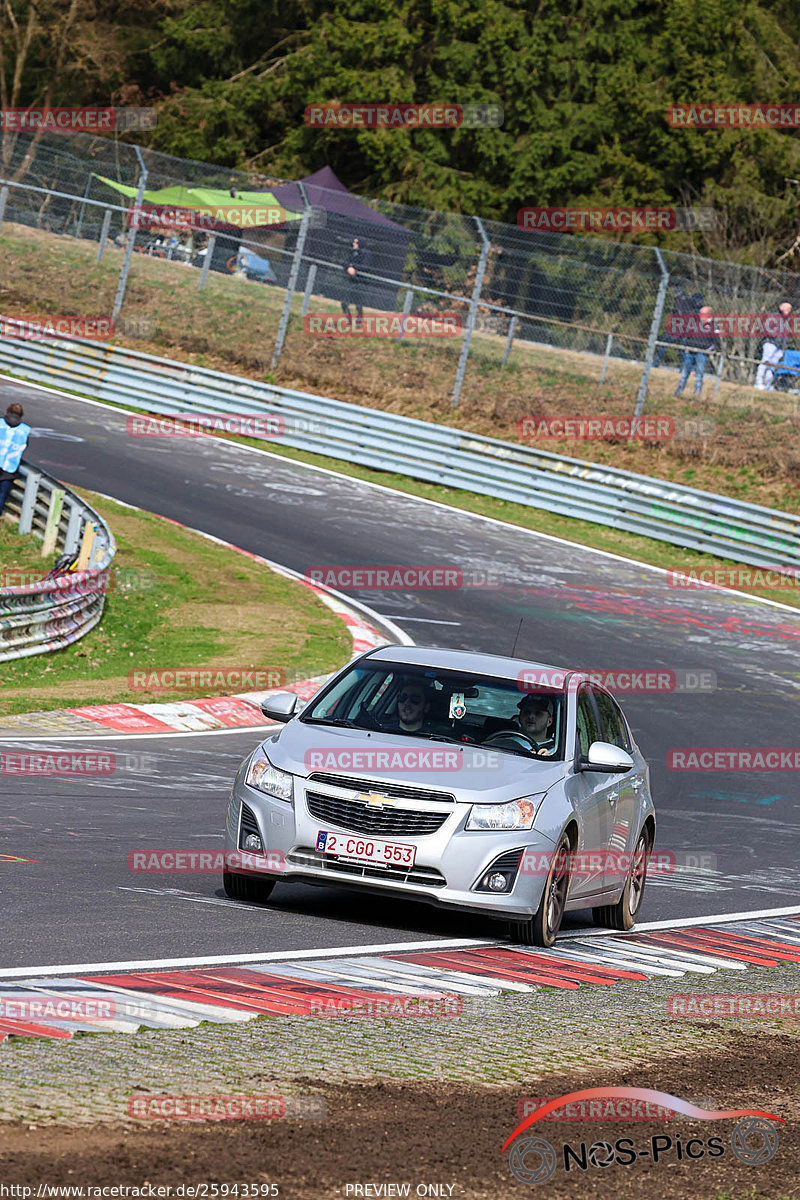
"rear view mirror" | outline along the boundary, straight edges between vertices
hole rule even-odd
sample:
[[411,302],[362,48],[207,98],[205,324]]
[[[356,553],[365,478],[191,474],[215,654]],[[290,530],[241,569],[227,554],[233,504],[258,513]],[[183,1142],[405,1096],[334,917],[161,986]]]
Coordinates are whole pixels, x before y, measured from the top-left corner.
[[264,717],[283,723],[289,722],[297,708],[298,698],[296,694],[288,692],[278,692],[268,697],[261,702],[260,707]]
[[610,743],[597,741],[590,745],[588,757],[580,760],[580,769],[585,770],[609,773],[623,773],[633,768],[634,762],[630,755],[623,749]]

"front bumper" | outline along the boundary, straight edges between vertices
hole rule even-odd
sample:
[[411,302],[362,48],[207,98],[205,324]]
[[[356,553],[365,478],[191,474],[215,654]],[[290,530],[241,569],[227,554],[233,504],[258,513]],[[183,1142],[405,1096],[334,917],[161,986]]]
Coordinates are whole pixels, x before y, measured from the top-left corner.
[[472,804],[426,805],[426,811],[446,812],[444,821],[435,832],[414,836],[398,833],[374,833],[382,840],[416,845],[415,865],[410,869],[380,864],[359,864],[316,852],[315,846],[320,829],[352,834],[354,829],[310,814],[303,779],[296,779],[294,804],[272,798],[246,785],[241,772],[233,788],[226,821],[225,850],[238,850],[240,812],[244,802],[256,818],[268,861],[282,863],[279,872],[242,871],[246,874],[277,877],[286,882],[304,882],[318,885],[356,887],[368,892],[395,893],[436,905],[522,920],[531,917],[538,909],[547,873],[518,871],[511,890],[503,893],[477,892],[474,887],[504,852],[521,849],[551,853],[555,843],[534,829],[519,831],[468,831],[464,828]]

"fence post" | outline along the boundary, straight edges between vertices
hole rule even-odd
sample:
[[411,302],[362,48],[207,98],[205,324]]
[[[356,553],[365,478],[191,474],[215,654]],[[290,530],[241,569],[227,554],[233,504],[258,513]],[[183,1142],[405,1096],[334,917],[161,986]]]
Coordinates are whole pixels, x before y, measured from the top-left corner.
[[65,497],[64,489],[54,488],[51,493],[50,502],[47,516],[41,553],[41,557],[48,557],[55,549],[62,509]]
[[641,417],[647,393],[648,381],[667,293],[670,275],[666,268],[661,251],[657,248],[653,248],[661,271],[661,279],[657,295],[646,352],[644,366],[636,401],[634,412],[634,420]]
[[725,357],[724,353],[720,353],[718,366],[716,374],[713,396],[713,401],[716,401],[722,376],[724,369]]
[[202,290],[206,282],[214,252],[216,240],[216,235],[211,234],[208,239],[206,248],[206,252],[203,258],[203,264],[197,290]]
[[108,233],[112,213],[110,209],[106,209],[102,224],[98,249],[97,257],[96,261],[99,262],[102,258]]
[[518,323],[518,318],[513,314],[509,327],[503,358],[501,364],[501,372],[509,359],[513,341]]
[[31,532],[41,474],[28,468],[25,483],[25,488],[21,504],[18,533],[25,536]]
[[140,166],[140,174],[136,198],[134,206],[134,224],[130,229],[113,308],[111,316],[114,321],[118,316],[124,300],[131,259],[138,226],[138,218],[140,213],[148,173],[139,146],[134,143],[133,148],[136,153]]
[[308,271],[306,285],[302,306],[302,315],[304,318],[307,314],[317,271],[317,263],[312,263]]
[[[413,289],[408,288],[405,294],[403,308],[402,312],[403,318],[407,317],[410,313],[414,297]],[[406,326],[404,318],[400,324],[400,331],[394,340],[397,342],[402,340],[405,334]]]
[[78,217],[76,230],[75,234],[76,238],[80,237],[86,206],[91,184],[92,176],[90,173],[87,178],[83,201],[80,208]]
[[461,352],[459,358],[455,383],[450,406],[455,408],[458,404],[474,327],[490,248],[490,242],[486,235],[482,221],[479,217],[473,216],[483,243],[477,269],[475,284],[473,290]]
[[3,186],[0,190],[0,225],[2,224],[9,192],[8,186]]
[[601,373],[599,381],[601,385],[604,383],[606,373],[613,339],[613,333],[609,333],[607,339]]
[[80,541],[81,524],[83,518],[80,508],[70,500],[69,517],[68,525],[65,537],[64,550],[65,553],[77,553]]
[[298,185],[301,191],[305,208],[301,222],[287,286],[287,291],[270,366],[273,370],[278,364],[283,348],[291,312],[292,301],[298,275],[312,210],[309,204],[303,183],[299,181]]

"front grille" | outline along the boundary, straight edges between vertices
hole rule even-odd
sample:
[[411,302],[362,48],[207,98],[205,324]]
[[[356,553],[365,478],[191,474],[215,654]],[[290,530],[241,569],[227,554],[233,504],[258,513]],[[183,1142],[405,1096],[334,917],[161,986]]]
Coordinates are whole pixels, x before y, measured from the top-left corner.
[[260,832],[255,815],[248,805],[242,803],[239,840],[239,848],[243,848],[245,839],[250,834],[254,834],[260,838]]
[[430,790],[409,785],[330,774],[323,772],[314,772],[308,778],[308,783],[319,783],[352,791],[369,793],[376,792],[397,798],[455,804],[455,797],[449,793]]
[[433,833],[442,826],[449,816],[446,812],[424,811],[396,808],[379,808],[370,806],[358,799],[347,799],[314,792],[306,792],[306,801],[310,814],[322,822],[357,832],[370,834],[415,837]]
[[415,866],[408,868],[396,865],[389,865],[344,861],[332,855],[319,854],[308,848],[300,847],[290,852],[286,858],[287,866],[311,867],[367,880],[371,878],[413,884],[427,887],[438,888],[446,886],[446,879],[437,869],[423,866]]

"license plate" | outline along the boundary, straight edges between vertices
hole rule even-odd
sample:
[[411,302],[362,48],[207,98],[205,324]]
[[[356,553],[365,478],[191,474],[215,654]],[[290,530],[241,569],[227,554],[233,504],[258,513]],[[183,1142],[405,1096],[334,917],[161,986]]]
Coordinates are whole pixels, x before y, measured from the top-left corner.
[[335,855],[339,857],[386,865],[413,866],[415,860],[416,846],[409,844],[397,843],[361,836],[319,831],[317,836],[316,847],[317,852]]

